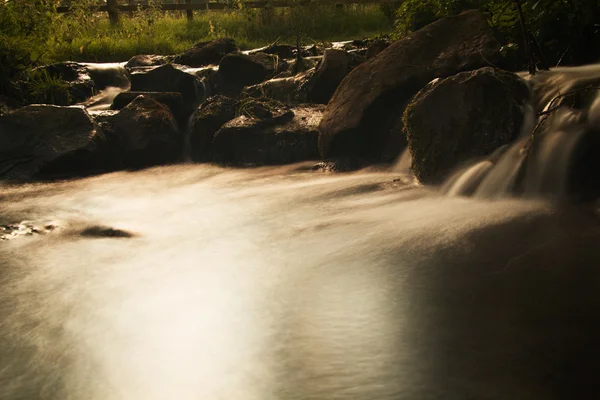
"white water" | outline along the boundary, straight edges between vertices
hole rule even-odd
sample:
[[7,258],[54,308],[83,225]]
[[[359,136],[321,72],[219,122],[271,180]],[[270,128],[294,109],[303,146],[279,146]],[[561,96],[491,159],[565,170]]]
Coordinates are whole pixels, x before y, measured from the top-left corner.
[[[597,342],[600,332],[600,254],[597,250],[600,222],[592,207],[560,208],[543,199],[453,197],[413,183],[405,173],[409,160],[405,158],[396,171],[367,170],[346,174],[311,173],[311,163],[278,168],[228,169],[205,165],[182,165],[129,173],[124,172],[73,181],[3,187],[0,193],[0,225],[27,221],[20,233],[32,233],[36,225],[41,233],[0,242],[0,398],[4,400],[257,399],[553,399],[596,398],[600,351]],[[452,193],[493,191],[505,194],[522,160],[522,144],[509,147],[454,178]],[[548,165],[564,156],[551,136],[538,165]],[[545,182],[545,172],[534,169],[534,182]],[[103,237],[101,232],[129,232],[121,237]]]
[[[588,134],[597,135],[594,131],[600,129],[600,65],[583,67],[569,68],[559,68],[549,72],[543,71],[532,77],[523,76],[530,81],[533,94],[533,105],[526,113],[526,119],[519,139],[499,157],[497,153],[484,160],[476,161],[470,166],[464,167],[453,175],[443,187],[443,191],[450,195],[461,195],[470,194],[482,198],[493,198],[513,196],[519,175],[523,174],[520,193],[525,196],[561,200],[568,194],[569,172],[575,160],[576,151]],[[559,96],[574,91],[582,91],[584,99],[572,109],[568,103],[546,115],[537,117],[539,112],[548,111],[561,103],[554,100]]]

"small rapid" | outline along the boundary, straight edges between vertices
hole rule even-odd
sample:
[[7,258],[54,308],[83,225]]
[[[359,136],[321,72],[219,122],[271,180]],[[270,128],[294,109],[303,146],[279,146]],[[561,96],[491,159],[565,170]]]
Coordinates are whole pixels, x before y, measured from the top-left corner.
[[[535,76],[521,75],[529,82],[532,93],[532,103],[526,111],[526,116],[520,137],[514,144],[502,148],[483,160],[476,160],[455,172],[443,186],[442,191],[450,195],[470,195],[481,198],[495,198],[509,196],[539,197],[560,201],[573,198],[589,200],[598,196],[600,187],[592,181],[600,177],[597,172],[600,167],[594,155],[599,152],[600,110],[600,64],[586,67],[558,68],[551,71],[541,71]],[[582,182],[590,186],[583,189]]]

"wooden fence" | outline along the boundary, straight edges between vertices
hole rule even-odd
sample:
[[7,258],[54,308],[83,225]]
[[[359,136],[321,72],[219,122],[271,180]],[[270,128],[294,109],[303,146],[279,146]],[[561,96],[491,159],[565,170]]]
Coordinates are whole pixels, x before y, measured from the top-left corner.
[[[299,0],[292,2],[289,0],[251,0],[239,3],[242,8],[256,9],[257,8],[281,8],[293,6],[324,5],[333,5],[340,6],[354,4],[367,4],[390,3],[397,2],[400,0]],[[162,2],[157,6],[164,11],[185,11],[189,20],[193,20],[193,10],[223,10],[237,8],[236,3],[231,0],[172,0],[169,2]],[[93,9],[99,12],[108,12],[111,22],[117,22],[119,13],[148,9],[155,6],[147,1],[133,0],[106,0],[104,1],[99,1],[99,5]],[[66,13],[71,12],[70,1],[66,1],[56,9],[61,13]]]

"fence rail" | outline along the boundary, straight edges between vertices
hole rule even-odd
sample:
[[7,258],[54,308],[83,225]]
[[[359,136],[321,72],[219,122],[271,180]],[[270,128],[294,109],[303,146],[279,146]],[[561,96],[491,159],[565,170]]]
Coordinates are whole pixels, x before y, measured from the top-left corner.
[[[315,5],[332,5],[373,4],[398,2],[398,0],[301,0],[294,3],[284,0],[259,0],[255,1],[247,1],[242,3],[242,7],[251,9],[272,7],[273,8],[284,8],[298,5],[302,6]],[[218,10],[233,9],[231,2],[216,2],[208,0],[197,0],[193,3],[189,0],[184,3],[162,3],[157,6],[164,11],[182,11],[205,10]],[[112,8],[122,12],[130,12],[147,9],[155,6],[146,1],[142,2],[128,2],[124,0],[112,7],[105,2],[101,2],[101,4],[93,9],[100,12],[110,12]],[[58,13],[67,13],[71,11],[71,6],[64,4],[57,8]]]

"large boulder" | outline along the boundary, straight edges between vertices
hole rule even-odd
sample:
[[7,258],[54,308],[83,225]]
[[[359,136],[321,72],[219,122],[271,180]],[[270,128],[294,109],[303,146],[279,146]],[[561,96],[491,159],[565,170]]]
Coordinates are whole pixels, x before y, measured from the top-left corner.
[[176,120],[167,106],[153,99],[142,95],[137,97],[119,112],[98,116],[98,121],[105,134],[105,141],[103,149],[104,162],[106,169],[115,170],[127,168],[141,168],[156,165],[173,163],[181,160],[183,148],[183,138],[177,128]]
[[349,73],[339,86],[327,107],[320,126],[319,144],[321,155],[325,158],[362,158],[379,160],[389,139],[390,131],[397,121],[397,116],[401,114],[406,103],[413,95],[434,78],[450,76],[462,71],[477,69],[495,62],[500,56],[500,46],[494,37],[484,16],[478,11],[468,11],[461,14],[440,20],[389,46],[375,57],[366,61]]
[[234,95],[238,95],[244,87],[254,85],[262,82],[274,76],[277,71],[278,62],[277,57],[263,53],[256,53],[251,55],[242,53],[234,53],[226,55],[219,65],[219,84],[218,91],[225,94]]
[[[79,152],[90,152],[94,150],[98,132],[97,128],[86,111],[81,107],[64,107],[49,105],[30,105],[0,116],[0,178],[7,179],[27,180],[35,177],[49,165],[58,159]],[[73,174],[77,174],[82,165],[73,163],[69,166]]]
[[239,51],[239,49],[235,41],[229,38],[222,38],[211,41],[198,43],[191,48],[180,55],[175,57],[174,62],[178,64],[186,65],[192,67],[200,67],[213,64],[219,64],[223,58],[228,54]]
[[324,106],[320,105],[302,105],[291,108],[257,102],[250,104],[241,104],[241,111],[242,115],[224,125],[215,135],[213,143],[215,160],[226,164],[265,165],[283,164],[318,158],[318,125],[321,119]]
[[192,121],[190,137],[191,156],[194,161],[210,161],[212,158],[212,145],[215,134],[224,124],[232,120],[236,117],[239,106],[239,101],[227,97],[218,95],[209,98],[199,107]]
[[526,84],[515,74],[489,67],[474,71],[464,72],[451,77],[437,80],[426,86],[415,96],[407,107],[404,114],[404,127],[413,161],[412,169],[416,177],[423,183],[440,183],[451,171],[472,158],[486,156],[500,147],[509,143],[518,137],[523,123],[526,106],[529,102],[530,93]]
[[203,81],[196,76],[182,71],[169,64],[167,64],[148,71],[132,73],[131,78],[131,92],[176,92],[181,93],[185,102],[191,107],[195,107],[203,101],[205,96]]

